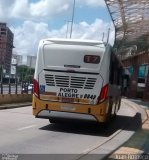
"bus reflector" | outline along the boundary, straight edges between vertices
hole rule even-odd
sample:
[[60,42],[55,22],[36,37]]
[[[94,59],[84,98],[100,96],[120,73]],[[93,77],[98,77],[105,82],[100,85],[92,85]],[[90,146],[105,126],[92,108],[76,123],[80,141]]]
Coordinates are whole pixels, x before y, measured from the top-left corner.
[[106,99],[107,98],[108,88],[108,84],[106,85],[103,87],[102,87],[100,95],[98,101],[98,103]]
[[33,81],[34,89],[34,93],[38,98],[39,92],[39,86],[37,80],[34,79]]

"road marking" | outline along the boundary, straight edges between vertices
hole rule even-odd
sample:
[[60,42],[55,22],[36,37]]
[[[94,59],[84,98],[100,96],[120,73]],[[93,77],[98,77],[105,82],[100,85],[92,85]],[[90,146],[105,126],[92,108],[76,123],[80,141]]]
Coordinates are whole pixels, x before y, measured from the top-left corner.
[[38,125],[29,125],[31,126],[21,127],[23,128],[19,128],[16,130],[21,131],[27,129],[32,128]]

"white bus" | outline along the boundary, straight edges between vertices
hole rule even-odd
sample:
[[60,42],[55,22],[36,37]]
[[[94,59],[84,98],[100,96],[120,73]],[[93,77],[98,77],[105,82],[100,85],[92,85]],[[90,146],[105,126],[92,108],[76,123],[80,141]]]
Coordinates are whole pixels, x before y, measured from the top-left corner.
[[98,41],[85,40],[65,39],[45,39],[40,41],[38,50],[37,59],[35,70],[34,81],[34,90],[32,107],[33,109],[33,115],[38,118],[46,118],[50,120],[50,122],[56,122],[57,119],[65,118],[86,119],[94,120],[98,122],[107,122],[111,117],[115,116],[117,112],[120,107],[121,97],[121,92],[122,76],[123,68],[120,62],[116,56],[112,51],[111,46],[102,42]]

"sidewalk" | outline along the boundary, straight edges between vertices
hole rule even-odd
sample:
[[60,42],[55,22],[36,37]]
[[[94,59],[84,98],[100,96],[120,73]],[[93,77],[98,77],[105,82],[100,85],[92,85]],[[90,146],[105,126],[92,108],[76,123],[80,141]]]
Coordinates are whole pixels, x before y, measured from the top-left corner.
[[145,102],[140,100],[130,99],[129,100],[139,105],[143,108],[145,109],[149,109],[149,102]]
[[[135,102],[137,106],[138,104],[141,108],[145,109],[147,116],[146,120],[143,121],[142,128],[137,131],[129,140],[114,152],[107,158],[108,160],[123,159],[140,159],[144,160],[145,158],[149,159],[149,107],[149,102],[143,102],[139,100],[131,100],[134,104]],[[144,155],[144,154],[148,154],[148,155]],[[148,156],[148,157],[144,157],[147,156]]]
[[8,109],[17,108],[28,106],[31,106],[33,104],[30,102],[21,102],[23,103],[19,103],[5,104],[0,104],[0,110],[4,109]]

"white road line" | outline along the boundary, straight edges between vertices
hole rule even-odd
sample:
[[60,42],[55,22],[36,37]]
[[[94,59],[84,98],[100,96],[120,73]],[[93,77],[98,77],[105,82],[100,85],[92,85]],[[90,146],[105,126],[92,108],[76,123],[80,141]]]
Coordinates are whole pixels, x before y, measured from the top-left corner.
[[29,125],[31,126],[21,127],[23,128],[19,128],[16,130],[21,131],[27,129],[32,128],[38,125]]

